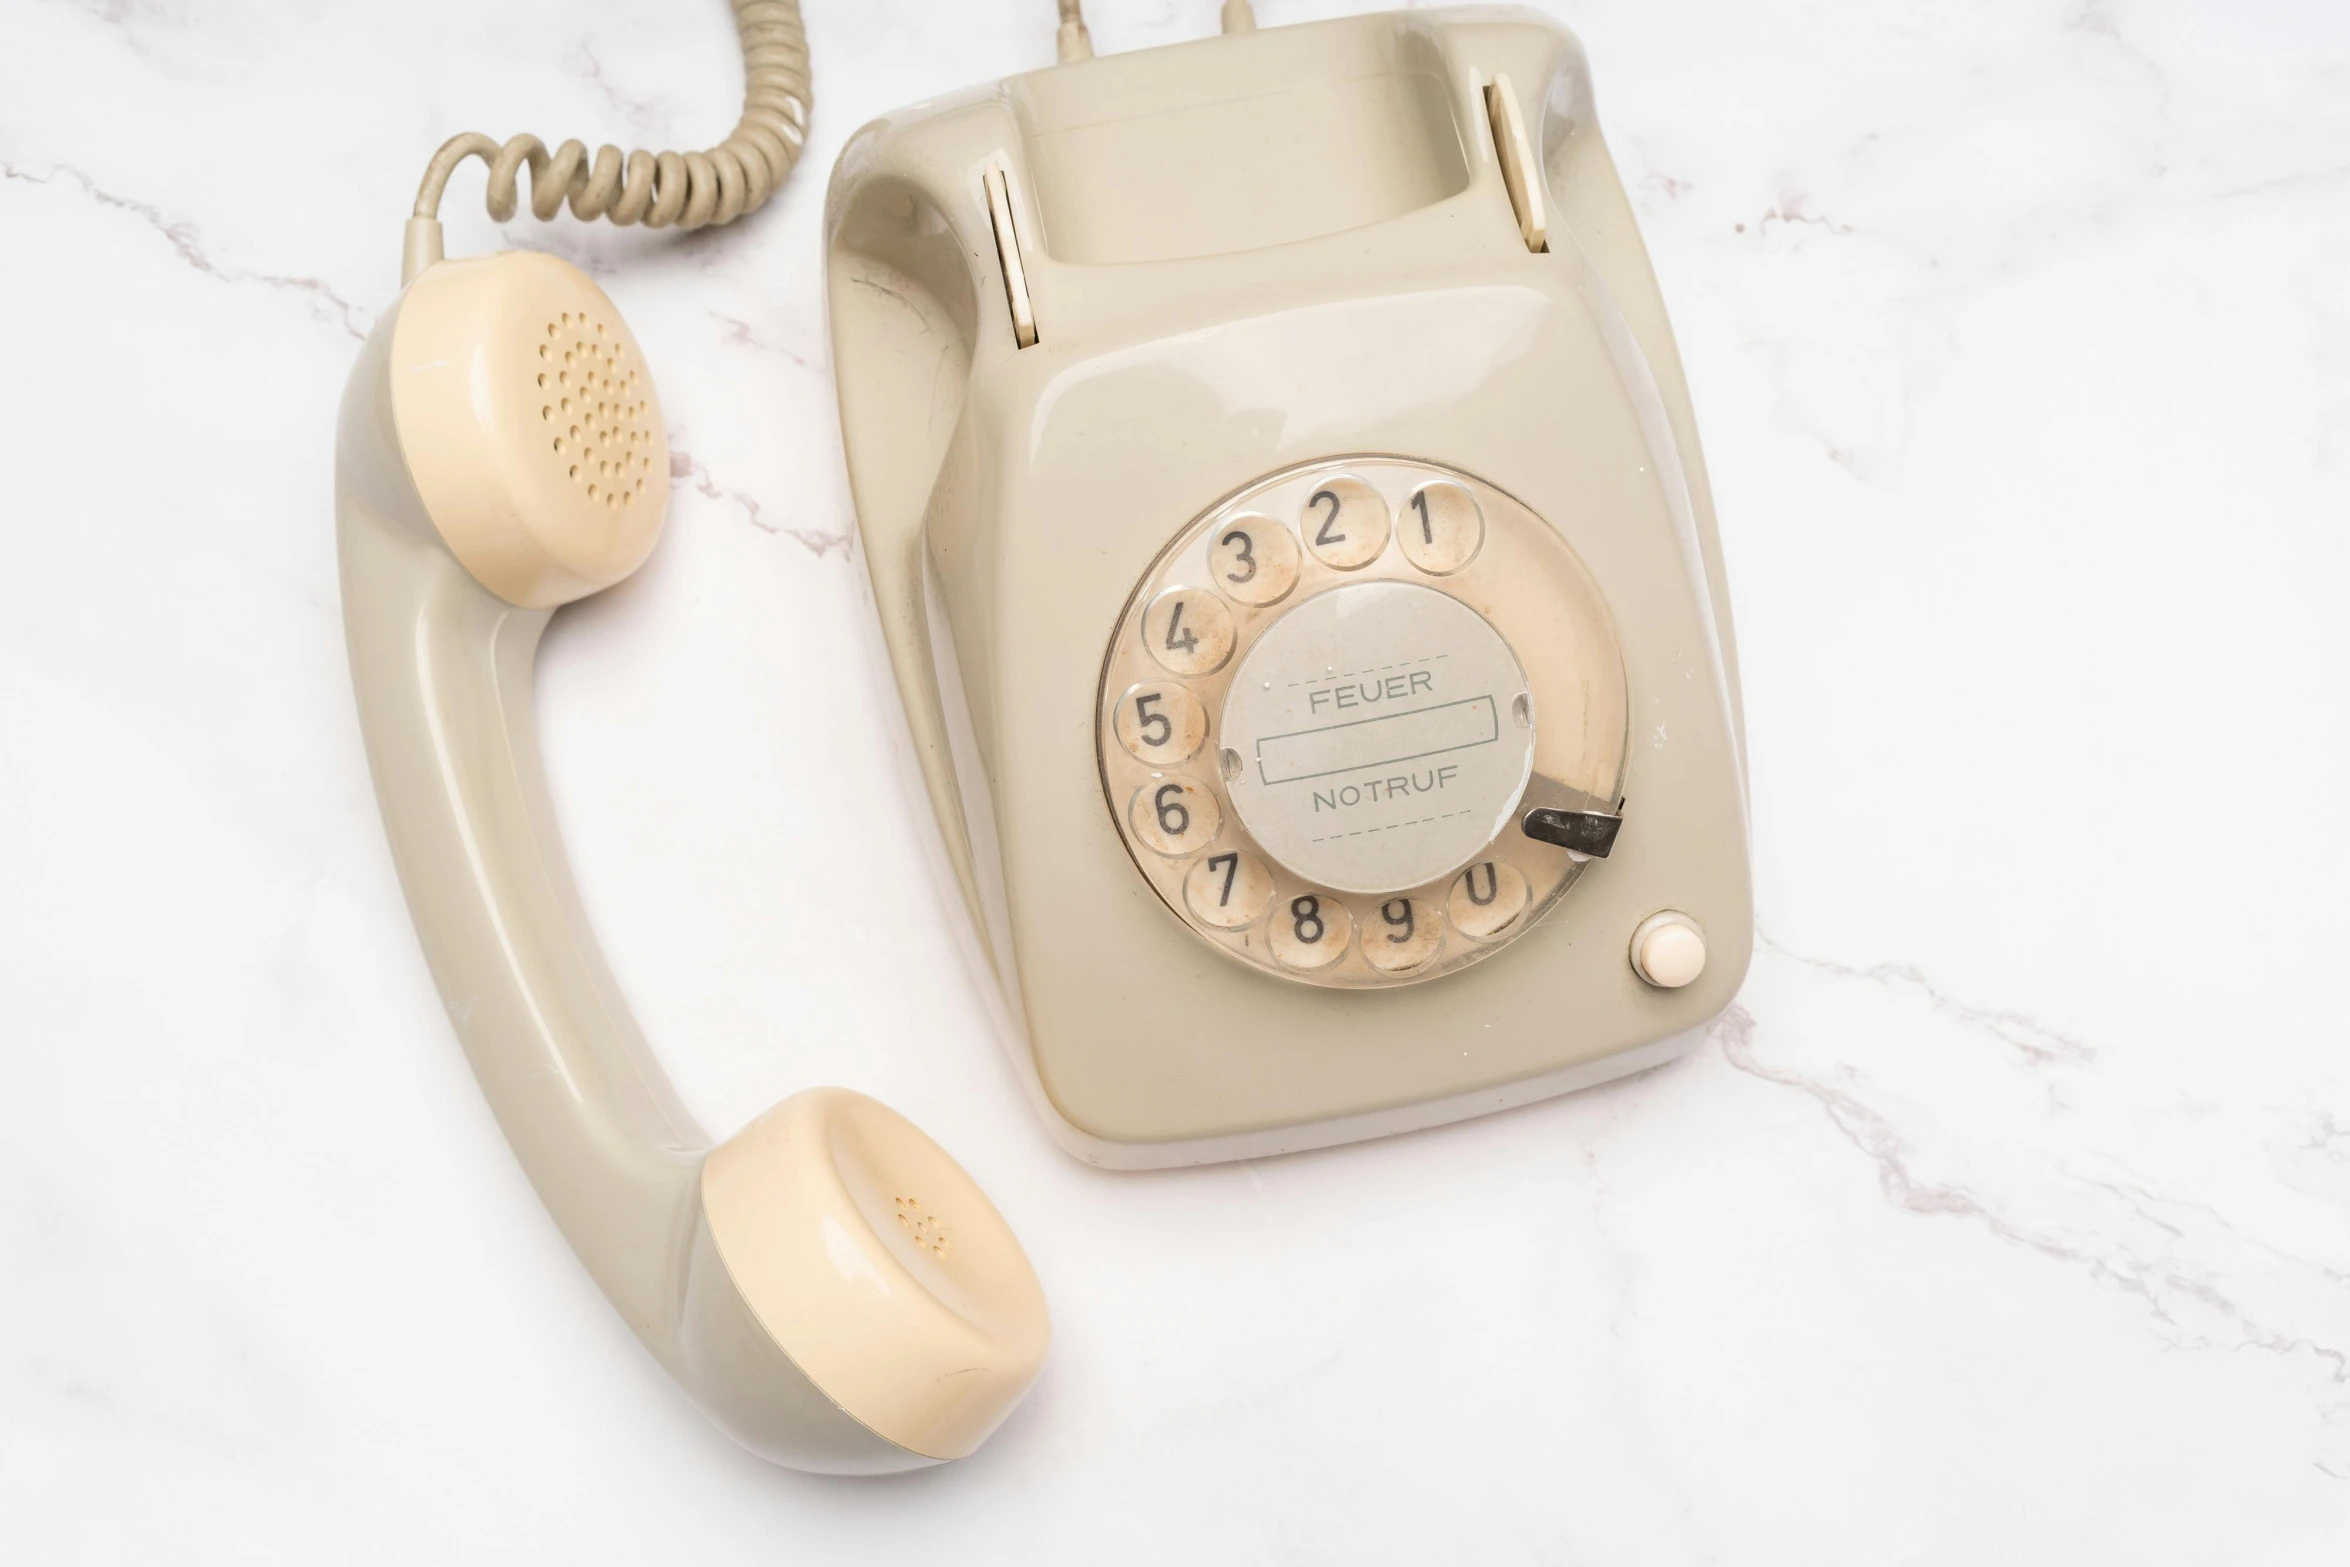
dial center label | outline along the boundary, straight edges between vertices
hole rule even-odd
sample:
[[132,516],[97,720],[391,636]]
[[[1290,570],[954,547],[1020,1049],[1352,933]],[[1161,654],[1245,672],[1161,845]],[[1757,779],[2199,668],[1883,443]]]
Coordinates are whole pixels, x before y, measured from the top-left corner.
[[1530,776],[1534,735],[1527,679],[1508,645],[1485,619],[1450,595],[1411,583],[1382,580],[1336,587],[1298,604],[1259,636],[1232,679],[1219,726],[1233,808],[1266,851],[1299,877],[1350,893],[1394,893],[1449,875],[1491,842],[1507,824]]

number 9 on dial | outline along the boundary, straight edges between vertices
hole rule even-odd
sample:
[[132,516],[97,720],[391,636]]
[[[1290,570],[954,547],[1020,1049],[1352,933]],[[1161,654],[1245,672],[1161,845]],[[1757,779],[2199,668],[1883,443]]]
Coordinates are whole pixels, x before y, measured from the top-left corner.
[[1404,895],[1383,901],[1365,923],[1362,946],[1364,957],[1373,967],[1385,973],[1403,973],[1418,968],[1434,956],[1442,943],[1442,915],[1433,905]]

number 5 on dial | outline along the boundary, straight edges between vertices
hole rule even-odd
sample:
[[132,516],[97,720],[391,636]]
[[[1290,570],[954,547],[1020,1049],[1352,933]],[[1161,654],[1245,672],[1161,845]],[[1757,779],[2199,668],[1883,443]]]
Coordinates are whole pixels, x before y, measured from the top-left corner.
[[1134,685],[1119,699],[1113,722],[1117,740],[1129,754],[1149,766],[1164,766],[1180,763],[1196,753],[1206,738],[1208,723],[1203,706],[1184,685],[1174,682],[1151,682]]

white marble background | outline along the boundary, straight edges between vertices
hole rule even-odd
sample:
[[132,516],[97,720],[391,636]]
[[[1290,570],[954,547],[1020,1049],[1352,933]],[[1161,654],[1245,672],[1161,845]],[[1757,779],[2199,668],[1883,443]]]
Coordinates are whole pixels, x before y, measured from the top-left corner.
[[[1048,60],[1051,5],[809,0],[820,97],[810,166],[757,221],[687,241],[482,219],[474,169],[451,196],[451,250],[541,244],[599,272],[649,347],[689,470],[651,569],[558,625],[542,677],[555,785],[589,896],[625,984],[693,1105],[721,1131],[810,1079],[874,1091],[956,1149],[1024,1234],[1057,1308],[1056,1354],[1036,1396],[977,1458],[903,1480],[849,1485],[770,1471],[706,1428],[596,1297],[520,1178],[454,1048],[400,907],[346,694],[330,523],[331,419],[357,340],[394,294],[399,225],[426,153],[459,128],[702,145],[731,123],[740,78],[715,2],[0,0],[0,1475],[0,1558],[15,1562],[827,1561],[1421,1563],[2338,1563],[2350,1558],[2350,914],[2350,632],[2350,12],[2334,0],[1983,0],[1977,4],[1566,0],[1677,319],[1714,470],[1745,656],[1764,946],[1741,1004],[1696,1058],[1638,1080],[1479,1123],[1301,1158],[1139,1178],[1090,1173],[1051,1149],[986,1037],[912,834],[836,450],[816,248],[823,173],[849,131],[885,107]],[[1205,33],[1215,0],[1093,0],[1105,51]],[[1348,10],[1342,0],[1261,0],[1268,25]]]

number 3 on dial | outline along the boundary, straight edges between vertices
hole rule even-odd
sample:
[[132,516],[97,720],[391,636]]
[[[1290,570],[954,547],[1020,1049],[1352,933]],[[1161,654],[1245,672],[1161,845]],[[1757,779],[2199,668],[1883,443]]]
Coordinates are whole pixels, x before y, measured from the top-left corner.
[[1295,537],[1274,519],[1260,515],[1243,513],[1212,532],[1209,551],[1210,566],[1218,588],[1235,601],[1252,607],[1275,604],[1287,597],[1296,584],[1301,556]]

